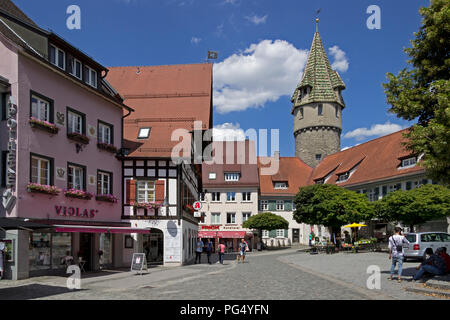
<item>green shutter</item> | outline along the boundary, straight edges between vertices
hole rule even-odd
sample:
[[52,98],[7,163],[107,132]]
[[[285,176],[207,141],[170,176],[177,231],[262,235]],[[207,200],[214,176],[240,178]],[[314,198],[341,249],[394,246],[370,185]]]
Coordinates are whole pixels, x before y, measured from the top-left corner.
[[290,201],[285,201],[284,204],[284,210],[287,211],[292,211],[292,202]]
[[269,237],[272,238],[276,238],[276,230],[273,230],[269,231]]
[[288,229],[285,229],[284,232],[284,237],[287,238],[288,238]]
[[275,211],[276,209],[276,201],[274,200],[269,200],[268,205],[268,210],[271,211]]

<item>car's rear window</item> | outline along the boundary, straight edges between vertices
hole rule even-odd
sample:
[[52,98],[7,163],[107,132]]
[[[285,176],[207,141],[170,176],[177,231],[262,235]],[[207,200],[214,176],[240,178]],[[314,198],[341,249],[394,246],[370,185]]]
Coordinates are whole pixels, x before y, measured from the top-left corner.
[[416,242],[416,235],[414,234],[408,234],[410,235],[406,235],[406,239],[410,242]]

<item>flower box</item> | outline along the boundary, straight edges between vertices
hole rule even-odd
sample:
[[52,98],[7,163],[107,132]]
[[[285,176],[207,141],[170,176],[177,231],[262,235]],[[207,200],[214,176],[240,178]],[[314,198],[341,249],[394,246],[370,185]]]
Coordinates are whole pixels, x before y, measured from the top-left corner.
[[183,209],[187,212],[192,214],[194,213],[194,209],[191,205],[187,204],[185,204],[184,206],[183,204]]
[[70,197],[79,199],[90,200],[93,196],[94,195],[90,193],[82,190],[72,189],[67,189],[69,190],[64,190],[64,194],[66,197]]
[[55,195],[59,194],[61,190],[56,187],[57,186],[43,185],[35,183],[29,183],[27,186],[27,191],[33,193],[42,193],[51,195]]
[[74,132],[70,133],[68,133],[67,136],[69,139],[85,144],[89,144],[90,138],[82,134]]
[[46,131],[52,134],[57,134],[59,130],[59,129],[56,125],[49,122],[38,119],[37,118],[31,117],[29,120],[30,126],[33,128],[35,128]]
[[117,153],[118,151],[118,150],[114,145],[105,143],[97,143],[97,147],[100,149],[102,149],[112,153]]
[[118,199],[114,196],[110,194],[103,194],[101,195],[96,195],[96,200],[99,201],[109,202],[113,203],[117,203],[118,201]]
[[137,209],[156,209],[160,207],[161,207],[162,203],[160,202],[143,202],[137,203],[139,202],[136,202],[132,203],[132,206]]

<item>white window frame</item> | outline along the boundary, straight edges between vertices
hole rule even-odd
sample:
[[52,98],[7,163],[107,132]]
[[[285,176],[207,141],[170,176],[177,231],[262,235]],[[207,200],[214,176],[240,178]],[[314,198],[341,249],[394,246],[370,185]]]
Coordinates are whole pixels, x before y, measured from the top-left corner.
[[[221,201],[220,197],[221,199],[221,193],[219,192],[211,192],[211,201],[214,202],[219,202]],[[217,196],[216,199],[217,200],[214,200],[215,196]]]
[[284,229],[277,229],[276,232],[276,237],[283,237],[284,239]]
[[[97,88],[97,71],[86,65],[84,66],[88,71],[87,73],[88,77],[86,79],[86,72],[84,72],[85,78],[85,83],[86,83],[91,86],[95,88]],[[95,77],[92,77],[92,76],[94,72]]]
[[[67,126],[68,124],[68,132],[71,133],[76,133],[83,134],[83,118],[80,114],[73,112],[69,110],[68,113]],[[79,128],[76,128],[78,130],[74,130],[74,129],[76,126],[76,119],[79,119]]]
[[344,182],[348,180],[350,176],[350,172],[345,172],[347,173],[339,174],[338,177],[337,183],[342,182]]
[[264,238],[268,238],[269,236],[269,231],[267,230],[262,230],[262,237]]
[[[227,212],[226,223],[227,224],[236,224],[236,213],[234,212]],[[229,219],[227,218],[232,217],[232,222],[228,222]]]
[[[112,138],[111,136],[112,130],[111,126],[103,123],[99,122],[98,130],[99,130],[98,134],[99,140],[99,142],[109,144],[111,144]],[[107,136],[105,133],[106,130],[108,132]],[[105,139],[105,135],[107,138],[108,139]]]
[[274,189],[288,189],[288,186],[286,182],[275,182],[274,185]]
[[[72,180],[72,189],[80,190],[84,190],[84,168],[79,166],[73,165],[69,165],[68,168],[68,182],[70,183],[71,178]],[[79,179],[79,183],[77,183],[76,179]],[[69,172],[72,170],[72,173]]]
[[[156,182],[153,180],[137,180],[136,187],[137,192],[136,199],[138,203],[149,202],[153,202],[155,201],[156,191]],[[144,198],[141,197],[140,192],[144,192]]]
[[268,211],[268,207],[269,203],[268,200],[261,200],[261,211]]
[[240,174],[237,172],[229,172],[225,173],[225,181],[239,181]]
[[[33,94],[32,93],[31,102],[32,103],[31,110],[31,116],[42,121],[46,121],[49,122],[50,120],[50,102],[39,97]],[[36,105],[36,110],[37,114],[33,112],[33,103],[37,104]],[[42,115],[42,106],[44,110],[44,115]],[[32,101],[36,99],[36,102]]]
[[242,222],[244,222],[248,220],[251,216],[251,212],[242,212]]
[[215,180],[216,178],[216,173],[214,172],[210,172],[208,177],[210,181],[211,180]]
[[[111,174],[106,172],[100,171],[99,171],[97,175],[97,187],[99,182],[100,184],[100,190],[102,195],[111,194]],[[105,191],[105,182],[107,186],[106,189]],[[100,180],[99,178],[100,175]]]
[[[80,60],[77,59],[73,57],[72,58],[71,64],[72,70],[73,71],[69,73],[78,79],[82,80],[83,70],[83,65]],[[80,74],[81,75],[77,76],[77,72],[76,68],[77,64],[78,63],[80,67]]]
[[236,200],[236,192],[227,192],[227,200],[225,201],[230,202],[235,202]]
[[417,162],[417,158],[415,157],[409,157],[411,158],[403,159],[402,162],[402,166],[400,167],[405,168],[413,167],[415,166]]
[[[31,165],[32,169],[31,176],[31,182],[33,183],[37,183],[43,185],[50,185],[51,180],[50,182],[51,177],[50,172],[51,174],[51,163],[49,159],[42,158],[42,157],[32,155],[31,160]],[[43,167],[43,163],[46,163],[47,169],[47,176],[45,177],[41,176],[41,171]],[[37,168],[37,176],[33,176],[33,168]],[[33,160],[37,160],[37,166],[33,166]],[[44,183],[41,182],[42,178],[46,178]]]
[[219,212],[215,212],[211,213],[211,224],[212,224],[216,225],[221,224],[221,213]]
[[[52,64],[63,70],[67,69],[66,68],[66,52],[52,44],[50,45],[55,51],[55,56],[54,54],[55,60],[54,62],[49,59]],[[60,63],[59,58],[59,52],[62,52],[63,54],[63,63],[62,61],[63,67],[62,67],[58,64]]]
[[284,200],[276,200],[276,211],[284,211],[284,206],[285,208],[284,201]]
[[[151,127],[142,127],[144,128],[140,128],[139,130],[137,139],[148,139],[150,135],[151,131]],[[143,134],[141,133],[145,132],[145,134]]]
[[242,201],[245,202],[251,202],[251,192],[242,192]]

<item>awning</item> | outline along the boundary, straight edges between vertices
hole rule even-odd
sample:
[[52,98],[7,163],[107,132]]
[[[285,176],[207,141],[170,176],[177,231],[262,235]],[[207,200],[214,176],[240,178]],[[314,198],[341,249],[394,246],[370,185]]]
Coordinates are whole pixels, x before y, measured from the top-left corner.
[[42,224],[29,221],[24,219],[10,218],[0,218],[0,229],[5,230],[14,230],[21,229],[31,231],[39,229],[49,229],[54,228],[50,225]]
[[64,225],[55,225],[56,229],[56,232],[69,232],[92,233],[122,233],[129,234],[134,233],[149,234],[151,230],[147,229],[130,228],[122,227],[113,227],[97,226],[99,227],[93,226],[86,226]]
[[198,237],[203,238],[244,238],[246,235],[246,231],[199,231],[198,233]]

